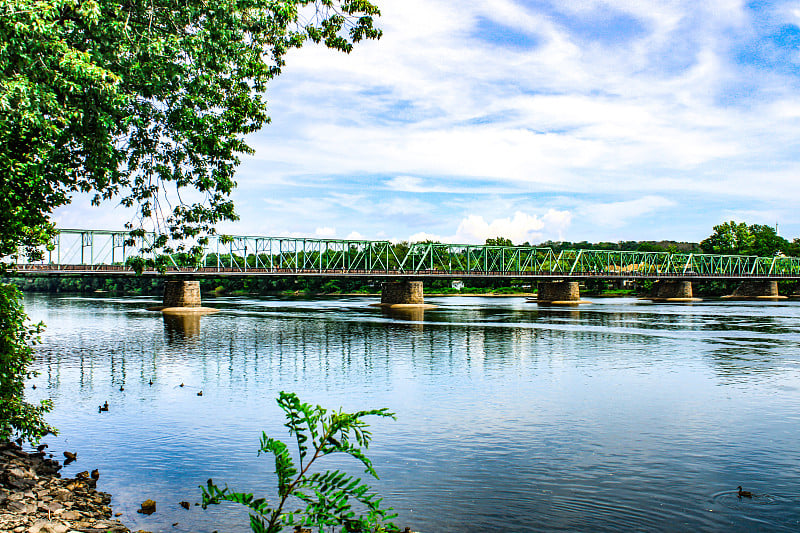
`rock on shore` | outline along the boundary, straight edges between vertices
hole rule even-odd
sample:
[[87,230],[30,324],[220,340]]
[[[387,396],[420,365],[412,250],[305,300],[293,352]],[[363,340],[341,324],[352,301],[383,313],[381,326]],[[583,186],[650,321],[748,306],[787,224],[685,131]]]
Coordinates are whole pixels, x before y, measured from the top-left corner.
[[88,533],[130,533],[129,529],[113,518],[109,504],[112,496],[95,490],[95,480],[88,476],[73,479],[61,478],[59,472],[61,465],[56,461],[45,457],[44,452],[25,452],[13,442],[0,443],[0,531],[12,533],[66,533],[72,531]]

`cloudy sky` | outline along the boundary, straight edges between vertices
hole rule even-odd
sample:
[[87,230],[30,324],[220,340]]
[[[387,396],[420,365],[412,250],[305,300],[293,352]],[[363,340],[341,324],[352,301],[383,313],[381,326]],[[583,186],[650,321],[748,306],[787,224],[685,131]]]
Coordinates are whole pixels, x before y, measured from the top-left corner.
[[[249,140],[257,152],[240,166],[235,201],[242,220],[220,227],[228,233],[382,239],[434,238],[448,242],[483,242],[487,237],[506,236],[516,243],[547,240],[701,240],[710,234],[712,226],[728,219],[778,226],[782,236],[800,237],[800,97],[800,3],[720,0],[475,0],[376,0],[382,11],[383,39],[359,45],[350,56],[310,46],[289,55],[287,68],[268,93],[272,123]],[[122,227],[109,206],[91,212],[80,202],[57,213],[61,227]]]

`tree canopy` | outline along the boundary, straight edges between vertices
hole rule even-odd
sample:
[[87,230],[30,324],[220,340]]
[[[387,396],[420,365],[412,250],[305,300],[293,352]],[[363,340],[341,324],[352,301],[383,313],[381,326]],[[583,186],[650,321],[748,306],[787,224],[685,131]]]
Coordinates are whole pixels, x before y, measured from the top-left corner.
[[498,236],[494,238],[487,238],[485,241],[485,245],[490,246],[503,246],[507,247],[514,246],[511,240],[507,238]]
[[169,238],[203,237],[219,221],[237,219],[230,196],[240,155],[252,152],[244,138],[268,122],[265,88],[283,69],[287,52],[309,41],[348,53],[359,40],[380,38],[381,31],[372,25],[379,8],[366,0],[49,0],[0,0],[0,257],[14,253],[21,246],[33,247],[46,242],[54,232],[50,214],[78,191],[92,194],[96,203],[113,198],[136,210],[138,219],[129,226],[136,233],[144,220],[153,220],[163,246]]
[[755,224],[751,225],[730,221],[714,226],[714,233],[699,244],[704,253],[769,256],[779,253],[791,254],[794,250],[794,245],[778,235],[776,229],[770,226]]

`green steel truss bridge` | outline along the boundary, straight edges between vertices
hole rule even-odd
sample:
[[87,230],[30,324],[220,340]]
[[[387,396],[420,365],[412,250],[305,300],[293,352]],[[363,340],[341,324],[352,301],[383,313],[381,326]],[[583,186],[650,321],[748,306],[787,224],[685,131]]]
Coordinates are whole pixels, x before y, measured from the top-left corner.
[[[290,276],[363,277],[406,279],[442,278],[524,278],[548,280],[573,279],[661,279],[690,280],[713,279],[746,280],[800,280],[800,258],[779,256],[767,257],[681,253],[593,250],[564,250],[556,253],[551,248],[418,243],[407,245],[381,241],[245,236],[212,236],[204,250],[201,267],[182,267],[179,254],[169,255],[167,271],[145,270],[146,275],[211,276]],[[28,262],[21,253],[14,268],[19,274],[86,275],[114,274],[123,275],[135,274],[130,261],[139,257],[142,246],[152,243],[155,235],[147,234],[131,243],[128,232],[114,231],[62,229],[45,252],[42,261]]]

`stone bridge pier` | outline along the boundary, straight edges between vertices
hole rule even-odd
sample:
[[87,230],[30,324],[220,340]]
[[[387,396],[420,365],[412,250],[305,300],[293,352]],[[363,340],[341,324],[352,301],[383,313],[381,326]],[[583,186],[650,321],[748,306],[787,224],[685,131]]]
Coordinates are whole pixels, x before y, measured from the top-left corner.
[[778,300],[788,298],[779,294],[778,286],[778,282],[773,280],[765,281],[744,281],[735,289],[733,294],[722,297],[727,299],[754,300]]
[[173,281],[172,280],[164,282],[163,304],[164,308],[175,307],[201,307],[201,294],[199,281],[183,281],[185,280]]
[[396,282],[383,282],[381,292],[381,303],[376,305],[399,308],[402,307],[409,307],[430,308],[435,306],[429,305],[424,303],[423,285],[423,281],[411,281],[405,280]]
[[559,305],[575,305],[591,303],[580,299],[580,294],[579,283],[576,281],[570,281],[561,280],[557,281],[538,282],[536,302],[540,304]]
[[661,302],[689,302],[700,301],[700,298],[693,298],[693,291],[692,282],[683,280],[658,280],[653,284],[652,295],[646,299]]
[[195,280],[167,280],[164,284],[164,288],[162,306],[149,308],[149,310],[161,311],[167,314],[206,314],[216,312],[216,309],[205,307],[202,306],[201,294],[199,281]]

